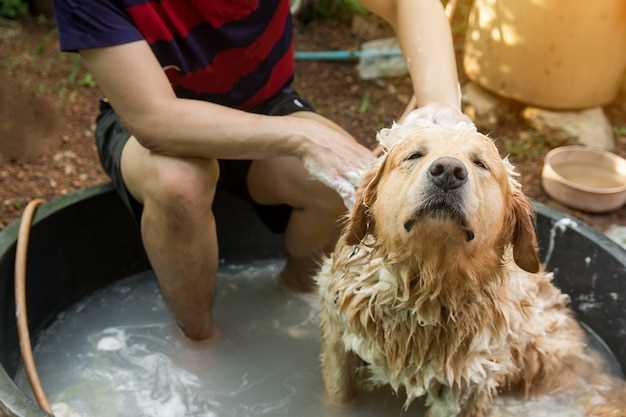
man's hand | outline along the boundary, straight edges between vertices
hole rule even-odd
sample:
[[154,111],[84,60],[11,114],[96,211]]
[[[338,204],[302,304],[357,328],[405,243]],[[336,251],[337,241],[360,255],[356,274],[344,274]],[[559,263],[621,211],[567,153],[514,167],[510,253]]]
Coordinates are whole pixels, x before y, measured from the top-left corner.
[[[447,128],[457,129],[463,131],[478,131],[470,119],[459,110],[453,107],[433,103],[408,112],[400,121],[396,126],[398,127],[409,126],[415,126],[425,128],[436,126]],[[401,136],[389,134],[396,127],[389,129],[383,129],[377,137],[380,143],[381,149],[388,151],[401,140]]]
[[360,182],[363,172],[372,166],[376,159],[373,153],[365,147],[357,143],[354,138],[343,132],[318,121],[309,119],[303,119],[300,132],[303,136],[302,145],[298,155],[311,175],[316,179],[338,192],[347,208],[351,208],[354,203],[356,189]]

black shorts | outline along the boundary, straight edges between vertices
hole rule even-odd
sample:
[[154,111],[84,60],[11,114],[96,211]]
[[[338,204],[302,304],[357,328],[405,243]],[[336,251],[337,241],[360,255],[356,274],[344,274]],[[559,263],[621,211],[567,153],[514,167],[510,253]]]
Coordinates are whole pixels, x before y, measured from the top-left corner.
[[[108,103],[101,101],[100,106],[100,113],[96,122],[96,144],[101,163],[105,171],[111,179],[114,187],[124,203],[130,211],[139,226],[143,207],[130,193],[124,183],[121,171],[121,158],[123,149],[131,136],[130,132],[123,126],[117,115]],[[247,176],[252,160],[219,160],[220,170],[220,178],[218,184],[218,189],[226,190],[230,193],[250,203],[266,226],[275,233],[284,233],[291,214],[292,208],[287,205],[261,205],[254,202],[249,193],[247,185]],[[252,110],[253,113],[275,116],[282,116],[301,111],[316,112],[313,106],[291,89],[285,89],[276,96]]]

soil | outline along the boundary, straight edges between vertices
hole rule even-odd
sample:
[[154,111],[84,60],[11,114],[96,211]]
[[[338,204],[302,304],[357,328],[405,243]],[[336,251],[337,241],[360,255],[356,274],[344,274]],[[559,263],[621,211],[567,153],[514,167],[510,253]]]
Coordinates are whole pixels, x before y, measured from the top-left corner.
[[47,99],[36,95],[27,87],[9,78],[7,74],[0,73],[0,107],[3,111],[3,118],[0,124],[0,138],[4,138],[0,143],[0,162],[7,162],[13,160],[23,160],[36,155],[40,155],[51,149],[58,147],[58,134],[56,134],[60,120],[55,109]]
[[[21,30],[4,31],[0,23],[0,146],[0,229],[19,216],[26,202],[35,197],[47,199],[106,181],[96,154],[93,135],[99,92],[89,74],[81,67],[76,55],[58,53],[57,35],[51,22],[41,19],[21,23]],[[402,113],[413,91],[408,77],[370,81],[363,81],[358,78],[354,63],[298,62],[295,88],[322,113],[340,124],[366,145],[373,147],[377,130],[392,123]],[[522,105],[509,103],[507,115],[496,128],[489,132],[503,153],[508,153],[520,171],[525,192],[531,197],[583,220],[602,231],[614,223],[626,225],[626,207],[605,215],[591,215],[566,208],[551,200],[543,191],[540,184],[540,174],[545,153],[556,145],[529,128],[520,116]],[[326,20],[297,26],[297,45],[299,50],[357,49],[362,42],[391,35],[390,29],[373,17],[358,17],[353,22]],[[617,153],[626,158],[626,87],[617,100],[604,109],[617,131]],[[453,27],[458,58],[462,55],[463,24],[458,22]]]

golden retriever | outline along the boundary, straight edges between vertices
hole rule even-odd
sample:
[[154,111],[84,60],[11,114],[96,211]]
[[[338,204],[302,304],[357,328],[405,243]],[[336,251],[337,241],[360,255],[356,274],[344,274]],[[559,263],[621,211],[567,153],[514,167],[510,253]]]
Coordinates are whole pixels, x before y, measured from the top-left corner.
[[372,382],[406,392],[406,406],[417,397],[426,396],[429,417],[487,416],[495,395],[504,390],[516,390],[525,395],[570,387],[582,378],[593,379],[594,393],[589,402],[589,414],[625,417],[624,403],[608,402],[612,390],[626,391],[600,371],[598,361],[586,351],[585,336],[568,305],[570,299],[552,284],[550,275],[540,271],[532,208],[521,189],[512,166],[501,158],[493,141],[475,131],[407,124],[381,132],[396,143],[364,179],[342,235],[332,255],[325,260],[316,278],[321,296],[322,372],[328,398],[334,403],[347,403],[356,394],[355,371],[363,363]]

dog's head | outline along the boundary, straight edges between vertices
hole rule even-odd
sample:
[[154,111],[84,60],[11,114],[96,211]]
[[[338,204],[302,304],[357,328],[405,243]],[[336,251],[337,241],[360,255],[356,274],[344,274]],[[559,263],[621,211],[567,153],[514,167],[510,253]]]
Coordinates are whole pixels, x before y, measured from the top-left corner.
[[418,256],[434,250],[453,258],[468,259],[490,253],[500,257],[510,243],[513,247],[514,259],[519,266],[530,272],[537,272],[539,267],[532,209],[514,178],[511,166],[500,158],[497,148],[489,138],[473,131],[436,127],[402,126],[387,130],[383,134],[395,136],[393,141],[397,143],[381,160],[379,165],[366,175],[357,196],[357,202],[351,213],[344,237],[345,244],[355,245],[371,232],[379,245],[398,251],[413,253]]

